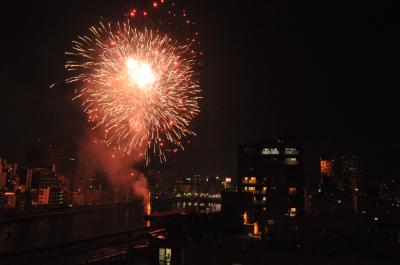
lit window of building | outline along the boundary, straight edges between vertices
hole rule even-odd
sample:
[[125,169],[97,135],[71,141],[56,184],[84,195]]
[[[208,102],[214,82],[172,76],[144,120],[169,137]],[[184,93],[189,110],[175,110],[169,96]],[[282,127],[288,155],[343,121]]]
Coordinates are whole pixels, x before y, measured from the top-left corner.
[[257,222],[256,221],[253,225],[253,231],[254,235],[259,235],[259,226]]
[[299,163],[297,159],[298,158],[285,158],[285,165],[297,165]]
[[266,201],[266,197],[265,196],[261,198],[263,199],[261,200]]
[[266,194],[267,189],[268,188],[264,186],[262,189],[262,194]]
[[242,180],[242,183],[248,183],[249,179],[248,177],[244,177]]
[[297,212],[297,209],[295,208],[290,208],[289,211],[289,216],[291,217],[295,217]]
[[256,190],[255,187],[251,187],[245,186],[243,187],[243,191],[248,192],[252,192],[253,194]]
[[279,150],[276,148],[263,148],[261,152],[262,155],[279,155]]
[[224,182],[221,183],[223,184],[225,189],[231,189],[232,187],[232,178],[230,177],[226,177]]
[[169,265],[171,261],[172,250],[169,248],[160,248],[159,251],[159,264],[166,265],[168,264]]
[[251,177],[249,183],[254,184],[258,183],[257,182],[256,177]]
[[297,192],[297,191],[296,187],[289,187],[289,194],[296,194]]
[[290,155],[295,155],[299,154],[299,151],[295,148],[285,148],[285,149],[284,153]]

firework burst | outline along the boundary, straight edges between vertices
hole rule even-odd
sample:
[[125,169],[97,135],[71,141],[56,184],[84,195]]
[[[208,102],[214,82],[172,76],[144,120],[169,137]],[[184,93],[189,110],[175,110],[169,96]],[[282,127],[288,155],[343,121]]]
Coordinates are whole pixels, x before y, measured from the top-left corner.
[[198,76],[194,69],[196,62],[196,54],[191,46],[187,44],[181,44],[174,40],[167,34],[162,34],[155,30],[135,27],[130,21],[124,23],[106,24],[102,23],[89,29],[89,34],[78,38],[74,43],[72,51],[67,53],[71,58],[64,67],[73,74],[67,79],[67,83],[79,82],[75,99],[81,99],[83,111],[88,114],[89,121],[94,124],[93,128],[103,134],[105,144],[124,155],[134,155],[139,149],[148,163],[152,154],[158,156],[162,162],[166,160],[165,151],[183,149],[184,137],[195,134],[190,128],[192,119],[199,114],[198,102],[200,90]]

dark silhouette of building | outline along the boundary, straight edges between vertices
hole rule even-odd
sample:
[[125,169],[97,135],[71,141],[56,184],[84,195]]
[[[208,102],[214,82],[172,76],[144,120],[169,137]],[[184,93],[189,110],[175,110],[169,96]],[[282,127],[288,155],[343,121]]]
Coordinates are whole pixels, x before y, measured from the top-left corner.
[[61,148],[50,144],[48,145],[43,144],[39,143],[40,144],[34,144],[26,146],[25,151],[25,165],[29,168],[50,168],[54,171],[56,171],[56,167],[64,169],[71,165],[66,165],[71,162],[66,157]]
[[49,166],[49,162],[47,158],[47,151],[44,145],[30,145],[25,147],[25,161],[27,166],[32,168],[35,167],[42,168],[47,167]]
[[293,141],[278,139],[273,141],[243,144],[239,148],[239,170],[238,191],[252,194],[253,208],[247,213],[249,222],[259,223],[260,231],[262,233],[272,228],[277,229],[287,223],[287,219],[295,217],[303,212],[304,204],[303,187],[302,151],[301,147]]

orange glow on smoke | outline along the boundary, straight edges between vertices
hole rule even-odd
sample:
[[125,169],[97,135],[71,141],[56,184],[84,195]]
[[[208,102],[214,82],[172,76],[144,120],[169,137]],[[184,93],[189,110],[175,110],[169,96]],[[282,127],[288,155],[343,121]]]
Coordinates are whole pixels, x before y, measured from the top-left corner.
[[146,202],[145,209],[145,213],[146,215],[150,215],[151,213],[151,204],[150,199]]

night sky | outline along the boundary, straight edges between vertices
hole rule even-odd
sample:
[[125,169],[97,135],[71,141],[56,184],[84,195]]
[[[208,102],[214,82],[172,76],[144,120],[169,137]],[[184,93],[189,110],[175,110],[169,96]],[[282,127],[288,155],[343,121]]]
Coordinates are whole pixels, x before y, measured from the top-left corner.
[[[237,170],[237,148],[239,143],[272,138],[278,135],[293,135],[305,146],[307,167],[314,168],[319,164],[312,164],[320,153],[331,153],[349,148],[355,150],[368,161],[370,172],[377,174],[391,174],[392,170],[382,171],[400,156],[400,130],[398,124],[399,52],[399,17],[394,2],[380,1],[370,4],[366,1],[360,3],[317,1],[227,1],[186,1],[188,8],[198,25],[205,54],[202,59],[201,76],[202,97],[201,114],[193,123],[198,136],[192,139],[186,150],[171,158],[166,166],[184,172],[216,172],[227,175],[235,175]],[[2,2],[1,27],[1,78],[0,115],[1,127],[0,155],[15,160],[23,158],[23,147],[38,138],[60,145],[72,153],[86,130],[85,116],[80,111],[78,102],[72,102],[73,90],[61,81],[65,78],[64,63],[66,58],[64,52],[72,47],[71,41],[101,19],[124,20],[123,14],[141,1],[117,0],[70,1],[20,1]],[[53,82],[59,82],[57,86],[49,87]]]

